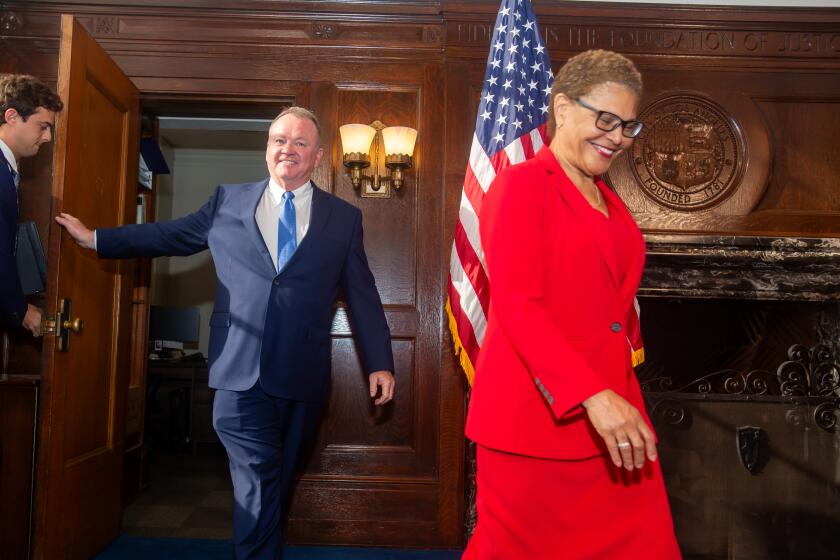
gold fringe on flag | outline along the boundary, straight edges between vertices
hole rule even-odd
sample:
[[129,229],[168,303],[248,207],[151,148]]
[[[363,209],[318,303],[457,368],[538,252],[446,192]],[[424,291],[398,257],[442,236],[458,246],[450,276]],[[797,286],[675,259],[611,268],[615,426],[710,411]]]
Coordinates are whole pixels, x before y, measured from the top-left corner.
[[643,347],[634,351],[632,357],[632,367],[635,367],[643,363],[645,359],[645,353]]
[[453,340],[454,352],[456,356],[459,356],[461,366],[467,378],[468,383],[471,387],[475,375],[473,365],[470,360],[469,356],[463,346],[458,333],[457,324],[451,309],[449,297],[447,297],[445,307],[448,318],[449,327]]

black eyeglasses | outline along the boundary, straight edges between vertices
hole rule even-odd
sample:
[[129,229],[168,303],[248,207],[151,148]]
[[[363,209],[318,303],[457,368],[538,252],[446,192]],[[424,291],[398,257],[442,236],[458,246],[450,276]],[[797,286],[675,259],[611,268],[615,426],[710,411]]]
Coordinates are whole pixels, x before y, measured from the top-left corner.
[[635,120],[624,120],[612,113],[594,108],[583,101],[579,98],[575,98],[576,102],[583,107],[596,113],[596,127],[601,130],[607,132],[611,132],[620,126],[622,129],[622,135],[629,138],[634,138],[638,136],[642,130],[644,125],[641,121]]

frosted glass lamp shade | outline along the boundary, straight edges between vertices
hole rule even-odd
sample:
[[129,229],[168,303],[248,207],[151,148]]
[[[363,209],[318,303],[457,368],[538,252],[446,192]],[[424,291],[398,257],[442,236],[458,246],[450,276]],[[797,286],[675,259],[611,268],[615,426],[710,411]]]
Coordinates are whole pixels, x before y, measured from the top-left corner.
[[376,129],[368,125],[362,124],[348,124],[340,127],[340,132],[343,154],[349,154],[353,153],[368,154],[369,152],[371,143],[376,133]]
[[397,155],[405,155],[410,157],[413,153],[417,135],[417,130],[409,127],[397,126],[385,127],[382,131],[386,156]]

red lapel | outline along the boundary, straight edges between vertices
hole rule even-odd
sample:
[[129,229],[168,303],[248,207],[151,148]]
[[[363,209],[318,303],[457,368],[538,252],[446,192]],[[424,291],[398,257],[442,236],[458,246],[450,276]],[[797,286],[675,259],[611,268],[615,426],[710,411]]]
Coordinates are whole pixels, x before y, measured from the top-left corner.
[[603,225],[595,221],[603,219],[582,195],[566,174],[547,145],[539,150],[535,157],[553,177],[552,183],[581,221],[587,225],[587,230],[591,234],[597,251],[603,259],[617,290],[621,291],[622,287],[618,281],[617,268],[617,263],[614,245]]
[[633,236],[634,248],[630,266],[626,273],[619,293],[622,301],[627,302],[635,296],[644,266],[645,258],[645,242],[640,230],[620,197],[601,181],[596,182],[609,206],[611,219],[620,219],[624,222],[628,232]]

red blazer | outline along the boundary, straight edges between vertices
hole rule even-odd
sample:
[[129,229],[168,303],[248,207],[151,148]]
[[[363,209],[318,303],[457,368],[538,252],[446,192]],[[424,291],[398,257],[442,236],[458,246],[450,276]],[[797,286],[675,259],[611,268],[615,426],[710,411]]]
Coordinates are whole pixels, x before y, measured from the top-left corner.
[[477,365],[466,428],[467,437],[486,447],[530,456],[561,459],[580,459],[608,452],[601,437],[596,433],[580,403],[595,393],[610,388],[633,404],[647,419],[639,385],[632,368],[632,350],[625,331],[643,269],[645,248],[642,234],[617,195],[599,181],[598,185],[608,206],[611,220],[624,220],[634,248],[623,282],[618,279],[615,247],[608,232],[594,221],[600,218],[564,172],[547,145],[530,160],[506,169],[497,176],[482,203],[480,229],[490,283],[490,305],[487,329]]

